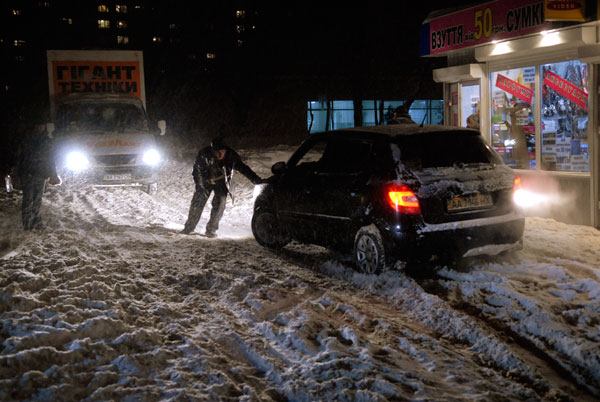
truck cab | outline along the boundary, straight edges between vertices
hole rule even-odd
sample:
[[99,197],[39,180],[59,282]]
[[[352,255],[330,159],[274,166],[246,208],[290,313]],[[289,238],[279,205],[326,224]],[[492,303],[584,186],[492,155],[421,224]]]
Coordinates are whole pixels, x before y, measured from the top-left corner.
[[56,164],[65,185],[124,186],[140,186],[151,194],[157,191],[158,168],[165,155],[160,150],[159,135],[165,135],[166,125],[161,119],[157,126],[150,123],[146,110],[146,97],[142,51],[132,50],[87,50],[47,50],[48,79],[51,123],[46,126],[56,139]]
[[163,158],[156,136],[165,134],[165,122],[160,121],[157,127],[150,124],[142,102],[139,98],[128,94],[104,93],[72,93],[61,98],[56,104],[53,122],[56,147],[56,165],[65,184],[74,183],[79,184],[83,183],[98,186],[140,186],[151,195],[157,191],[157,170]]

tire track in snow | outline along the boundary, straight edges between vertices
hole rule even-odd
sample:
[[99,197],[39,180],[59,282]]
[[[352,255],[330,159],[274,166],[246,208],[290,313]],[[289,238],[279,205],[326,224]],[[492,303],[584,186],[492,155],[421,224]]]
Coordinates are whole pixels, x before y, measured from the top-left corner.
[[[483,328],[487,328],[488,332],[498,334],[505,344],[539,373],[545,379],[563,389],[569,390],[568,395],[575,396],[577,400],[588,401],[595,401],[600,395],[599,390],[592,385],[587,383],[582,377],[575,372],[573,366],[567,365],[547,349],[543,348],[527,337],[512,328],[501,320],[493,317],[488,314],[478,306],[468,301],[461,293],[460,288],[455,287],[453,292],[449,292],[448,288],[439,282],[449,280],[434,273],[426,276],[415,276],[415,280],[420,284],[424,291],[445,300],[454,309],[469,316]],[[542,394],[549,390],[546,384],[527,381]],[[468,263],[463,261],[459,263],[461,267]]]
[[[313,257],[309,254],[304,256],[300,256],[301,252],[295,255],[301,261],[295,261],[295,265],[301,267],[300,270],[308,268],[307,272],[309,275],[316,274],[321,277],[324,272],[327,277],[327,271],[321,272],[319,266],[323,264],[323,255],[327,255],[328,253],[317,252]],[[533,388],[542,395],[548,392],[552,387],[542,380],[538,373],[530,377],[525,376],[517,380],[526,386]],[[325,284],[321,283],[320,287],[335,287],[337,292],[344,292],[354,287],[351,281],[344,281],[340,284],[337,278],[329,276],[324,281],[333,283]],[[279,255],[283,254],[285,259],[289,262],[294,260],[294,252],[283,252],[278,253]],[[479,330],[492,334],[496,333],[487,325]],[[499,364],[496,369],[506,374],[506,369]],[[488,356],[487,360],[489,365],[490,360],[494,360],[494,356]],[[360,296],[365,298],[365,295]],[[526,368],[525,372],[529,371]],[[318,280],[321,282],[322,278]]]

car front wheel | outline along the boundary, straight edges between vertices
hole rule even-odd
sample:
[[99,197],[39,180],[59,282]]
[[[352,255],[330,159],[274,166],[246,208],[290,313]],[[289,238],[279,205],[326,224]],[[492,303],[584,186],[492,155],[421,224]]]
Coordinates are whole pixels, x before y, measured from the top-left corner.
[[385,253],[382,238],[378,229],[373,224],[359,229],[355,237],[354,248],[354,262],[358,271],[365,274],[379,274],[385,269]]
[[262,246],[273,249],[280,249],[289,243],[290,239],[281,226],[278,217],[271,211],[267,209],[259,209],[254,212],[251,223],[252,232],[257,242]]

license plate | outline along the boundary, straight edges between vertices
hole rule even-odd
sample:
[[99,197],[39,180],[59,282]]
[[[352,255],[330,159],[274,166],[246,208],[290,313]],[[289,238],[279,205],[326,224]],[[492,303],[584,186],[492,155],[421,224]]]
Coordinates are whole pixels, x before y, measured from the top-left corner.
[[492,198],[490,194],[473,194],[475,195],[463,196],[456,196],[448,200],[447,201],[447,211],[457,211],[487,207],[491,207],[493,204]]
[[131,174],[127,173],[129,174],[119,174],[105,175],[104,178],[105,181],[115,181],[130,180],[131,178]]

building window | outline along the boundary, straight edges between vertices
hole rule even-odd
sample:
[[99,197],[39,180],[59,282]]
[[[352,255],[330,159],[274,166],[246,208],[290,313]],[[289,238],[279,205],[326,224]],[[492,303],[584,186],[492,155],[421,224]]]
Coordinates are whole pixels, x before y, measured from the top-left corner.
[[245,26],[243,25],[236,25],[236,32],[239,33],[243,33],[245,30]]
[[129,43],[129,39],[128,36],[124,36],[118,35],[117,38],[117,43],[121,45],[125,45]]
[[15,40],[14,39],[13,44],[15,47],[20,47],[25,45],[25,40]]
[[71,18],[63,17],[62,19],[61,17],[61,22],[65,24],[72,25],[72,21],[73,22]]
[[38,4],[39,7],[45,8],[49,8],[50,6],[50,2],[48,1],[39,1]]
[[213,53],[210,53],[210,52],[206,54],[206,58],[209,59],[215,59],[216,57],[217,56]]
[[21,14],[21,10],[17,9],[13,9],[12,12],[13,15],[16,16],[20,16]]
[[236,17],[239,18],[244,18],[246,14],[246,11],[244,10],[237,10],[236,13]]
[[[308,129],[310,133],[322,132],[327,130],[352,127],[355,127],[354,114],[354,103],[350,100],[337,100],[335,101],[310,101],[307,105],[307,121]],[[394,110],[407,102],[403,100],[390,101],[374,100],[362,100],[362,110],[363,126],[385,125],[392,118]],[[410,116],[415,122],[427,124],[443,124],[443,100],[414,100],[408,112]]]
[[104,29],[109,28],[110,28],[110,21],[108,20],[98,20],[98,28]]
[[128,27],[127,21],[118,21],[117,23],[117,27],[120,29],[124,29]]
[[108,6],[107,6],[103,4],[102,5],[98,5],[98,12],[104,13],[108,13],[109,11],[109,10]]
[[175,30],[177,29],[177,25],[178,24],[173,23],[169,24],[169,29],[171,30]]
[[540,70],[540,78],[542,91],[541,98],[541,166],[543,170],[558,171],[589,172],[588,111],[588,95],[587,86],[589,71],[587,64],[573,60],[564,62],[541,65]]
[[522,169],[536,169],[536,131],[534,123],[535,87],[535,67],[524,67],[490,73],[491,115],[491,138],[494,149],[502,156],[505,163],[513,168]]
[[161,41],[161,37],[157,36],[155,36],[152,38],[152,42],[156,43],[160,43]]
[[115,7],[115,11],[118,13],[127,13],[127,5],[116,5]]
[[15,56],[15,60],[18,62],[23,62],[25,60],[24,56],[20,55],[16,55],[18,56]]

